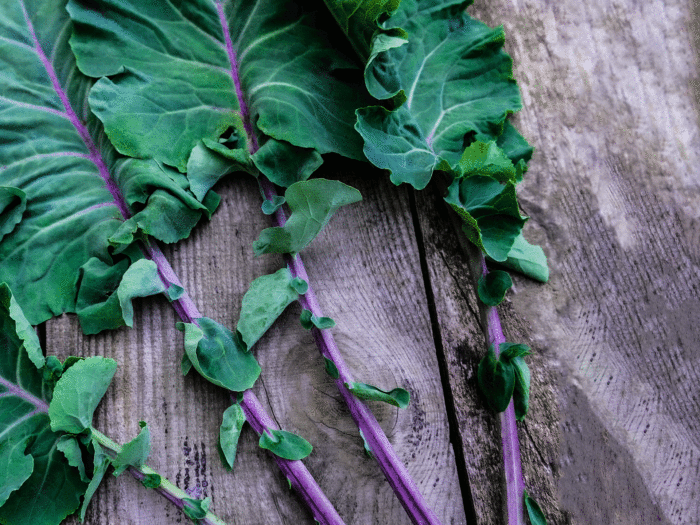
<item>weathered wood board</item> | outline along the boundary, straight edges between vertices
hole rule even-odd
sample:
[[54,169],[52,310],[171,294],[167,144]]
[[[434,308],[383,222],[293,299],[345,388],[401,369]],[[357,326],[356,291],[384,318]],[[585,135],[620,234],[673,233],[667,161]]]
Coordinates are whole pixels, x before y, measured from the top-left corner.
[[[542,0],[494,0],[469,9],[491,26],[503,24],[525,104],[515,123],[537,149],[521,191],[523,210],[530,217],[525,236],[543,246],[550,260],[551,278],[546,286],[519,277],[501,310],[508,338],[532,345],[533,396],[530,417],[519,426],[526,485],[543,507],[551,524],[700,524],[700,406],[695,389],[700,368],[700,218],[698,49],[700,10],[690,0],[582,2]],[[472,273],[450,217],[435,187],[417,195],[389,185],[381,173],[361,165],[330,162],[326,176],[336,176],[361,189],[366,201],[342,211],[303,256],[323,307],[337,321],[336,336],[358,378],[383,386],[404,385],[415,397],[405,412],[376,405],[374,411],[424,493],[446,523],[503,524],[497,419],[486,411],[476,389],[475,370],[484,348]],[[99,409],[96,426],[121,442],[135,436],[140,418],[151,423],[154,446],[152,465],[194,495],[212,495],[214,511],[233,524],[309,523],[313,522],[250,432],[244,433],[234,474],[223,470],[214,447],[221,414],[229,403],[226,394],[196,377],[178,375],[183,335],[174,329],[175,316],[164,299],[137,301],[135,328],[93,337],[82,337],[72,317],[47,322],[46,339],[49,353],[111,356],[121,364],[114,385]],[[349,524],[409,523],[372,460],[363,457],[361,440],[326,375],[309,335],[298,326],[298,310],[291,308],[256,349],[264,371],[256,392],[282,427],[305,435],[317,448],[306,463]],[[165,251],[203,313],[231,327],[248,282],[282,264],[276,257],[253,259],[250,244],[268,223],[259,210],[258,192],[251,180],[236,177],[221,185],[222,209],[187,240]],[[108,480],[95,497],[86,524],[182,523],[187,519],[126,475]]]

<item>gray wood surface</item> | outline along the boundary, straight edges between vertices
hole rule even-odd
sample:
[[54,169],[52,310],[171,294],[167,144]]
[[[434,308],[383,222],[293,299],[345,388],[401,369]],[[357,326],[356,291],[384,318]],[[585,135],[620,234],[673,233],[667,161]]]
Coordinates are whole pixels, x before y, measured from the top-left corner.
[[[551,524],[700,524],[700,406],[696,389],[700,359],[700,219],[698,50],[700,10],[691,0],[582,2],[543,0],[491,0],[469,10],[491,26],[504,24],[525,106],[514,122],[537,149],[521,191],[527,238],[545,247],[552,275],[546,286],[515,276],[515,286],[500,309],[508,338],[529,344],[536,353],[529,360],[533,374],[532,413],[519,428],[527,489],[540,501]],[[303,256],[325,312],[337,320],[337,338],[358,378],[384,387],[405,386],[414,396],[407,411],[375,406],[375,413],[428,499],[448,523],[503,524],[497,419],[486,411],[476,389],[475,369],[485,347],[468,259],[435,187],[413,196],[404,188],[391,188],[381,173],[349,163],[332,164],[326,176],[337,176],[361,189],[366,201],[341,211]],[[233,524],[312,523],[250,431],[244,433],[234,474],[223,471],[214,446],[220,417],[228,402],[225,393],[193,376],[182,379],[178,372],[183,340],[166,300],[137,301],[135,329],[83,338],[69,316],[46,323],[49,353],[111,356],[121,364],[114,385],[99,409],[96,426],[121,442],[134,437],[140,418],[151,423],[154,446],[152,465],[194,495],[212,495],[214,511]],[[309,335],[300,328],[293,306],[256,348],[264,372],[256,391],[282,427],[305,435],[317,448],[306,463],[349,524],[409,523],[375,465],[362,455],[361,441],[324,372]],[[253,259],[250,244],[268,221],[259,211],[259,197],[252,181],[237,177],[221,185],[222,209],[186,241],[165,251],[203,313],[231,327],[248,282],[280,266],[275,256]],[[185,523],[186,518],[124,474],[101,487],[86,520],[88,524]]]

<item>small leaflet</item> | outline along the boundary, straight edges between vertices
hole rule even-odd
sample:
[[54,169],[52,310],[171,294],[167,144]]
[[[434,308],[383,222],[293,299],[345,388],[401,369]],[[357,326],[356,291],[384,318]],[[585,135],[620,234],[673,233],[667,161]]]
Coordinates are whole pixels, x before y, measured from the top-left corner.
[[262,212],[266,215],[271,215],[275,213],[286,201],[284,197],[279,195],[275,195],[272,200],[265,200],[261,206]]
[[344,384],[352,394],[359,399],[367,400],[380,401],[387,403],[400,408],[406,408],[410,401],[410,393],[406,390],[402,388],[396,388],[390,391],[384,391],[372,385],[358,382]]
[[236,344],[233,333],[220,324],[208,318],[204,317],[196,320],[197,324],[191,323],[177,323],[176,328],[185,330],[185,348],[186,354],[192,366],[207,380],[219,386],[238,392],[246,390],[252,386],[260,375],[261,369],[252,353]]
[[512,286],[512,280],[510,276],[507,272],[500,270],[493,270],[486,274],[481,276],[478,282],[477,290],[480,300],[488,306],[496,306],[502,302],[507,292]]
[[270,451],[276,455],[285,459],[292,460],[300,460],[308,456],[312,451],[313,447],[309,442],[300,436],[283,430],[265,429],[260,436],[259,445],[262,448]]
[[166,294],[170,302],[180,299],[185,292],[184,288],[175,284],[171,284],[166,290]]
[[114,476],[118,476],[130,466],[142,467],[147,459],[150,452],[150,432],[145,421],[141,421],[139,425],[141,429],[140,433],[131,441],[123,445],[122,449],[117,455],[113,462],[115,468],[114,472]]
[[298,299],[298,293],[293,284],[293,278],[288,268],[282,268],[274,273],[260,276],[253,281],[242,299],[240,316],[237,325],[237,332],[248,351],[265,333],[291,303]]
[[328,358],[324,357],[325,367],[325,369],[329,376],[334,379],[338,379],[339,377],[339,372],[334,362]]
[[305,295],[308,290],[308,283],[304,280],[299,277],[295,277],[291,282],[291,286],[296,290],[299,295]]
[[202,500],[187,498],[183,498],[183,511],[187,516],[189,518],[196,523],[199,523],[199,520],[205,518],[211,503],[211,498],[209,497]]
[[74,434],[79,434],[90,427],[95,409],[105,393],[116,371],[117,364],[114,360],[97,356],[78,361],[65,371],[57,382],[53,394],[48,411],[51,423],[51,428],[54,432],[63,431]]
[[285,191],[285,197],[291,213],[289,218],[283,227],[274,227],[263,230],[258,238],[253,244],[254,254],[258,256],[267,253],[287,253],[296,254],[304,248],[317,236],[330,220],[333,215],[340,207],[360,201],[362,197],[359,191],[338,181],[318,178],[294,183]]
[[111,462],[110,458],[106,455],[97,441],[93,438],[91,442],[93,449],[93,475],[86,489],[80,511],[80,518],[82,522],[84,520],[87,508],[94,494],[102,480]]
[[158,474],[153,473],[151,474],[146,474],[141,481],[142,485],[147,488],[157,488],[161,485],[162,477]]
[[243,410],[239,403],[235,403],[228,408],[224,412],[219,434],[219,446],[221,451],[225,466],[229,471],[233,469],[237,450],[238,443],[242,429],[246,421],[246,418]]
[[528,514],[531,525],[547,525],[547,522],[543,512],[537,502],[524,490],[524,501]]
[[312,314],[311,310],[304,309],[301,314],[300,319],[301,324],[305,329],[310,330],[315,327],[320,330],[325,329],[331,328],[335,326],[335,322],[332,318],[326,317],[318,317]]
[[523,358],[530,354],[530,349],[527,345],[515,343],[500,343],[499,348],[499,354],[497,358],[492,345],[478,366],[477,378],[480,389],[484,395],[490,408],[497,412],[504,412],[509,404],[511,399],[513,399],[517,421],[522,421],[527,413],[529,406],[530,374],[529,369]]
[[69,464],[73,467],[77,468],[82,481],[89,484],[90,479],[87,475],[79,443],[75,437],[64,435],[58,440],[56,447],[63,453]]
[[482,392],[485,396],[488,404],[491,409],[499,413],[505,411],[509,404],[513,394],[515,384],[515,380],[513,366],[510,362],[499,359],[496,356],[492,345],[484,357],[479,363],[477,373],[478,384]]

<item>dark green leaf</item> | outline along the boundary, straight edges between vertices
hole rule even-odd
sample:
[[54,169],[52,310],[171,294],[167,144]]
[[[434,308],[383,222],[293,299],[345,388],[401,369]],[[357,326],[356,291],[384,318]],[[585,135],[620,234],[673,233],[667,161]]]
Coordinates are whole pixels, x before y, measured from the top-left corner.
[[518,181],[522,180],[522,175],[527,169],[527,164],[530,160],[533,154],[534,150],[510,122],[509,120],[506,120],[503,132],[497,139],[497,144],[514,164],[516,168],[516,178]]
[[34,461],[32,456],[24,453],[28,443],[32,439],[32,435],[20,435],[17,437],[11,437],[0,441],[0,470],[3,474],[2,483],[0,486],[0,507],[4,504],[13,492],[21,487],[24,482],[30,477],[34,468]]
[[530,349],[528,345],[517,343],[506,343],[508,342],[499,344],[499,355],[501,360],[507,360],[509,361],[515,358],[530,355]]
[[83,522],[89,504],[102,479],[103,479],[108,467],[111,463],[110,457],[106,455],[97,441],[92,439],[91,443],[93,448],[93,475],[85,492],[80,511],[80,518]]
[[513,396],[515,413],[517,421],[522,421],[525,417],[529,409],[530,377],[530,372],[528,366],[522,357],[516,357],[511,360],[513,365],[515,374],[515,384]]
[[331,328],[335,326],[335,322],[332,318],[326,317],[318,317],[309,310],[304,309],[301,313],[300,320],[301,324],[305,329],[309,330],[315,327],[319,329],[327,329]]
[[238,392],[246,390],[254,384],[258,377],[261,370],[252,353],[241,347],[235,341],[232,332],[211,319],[204,317],[196,320],[199,326],[192,323],[178,323],[178,327],[185,330],[185,350],[192,365],[201,375],[214,384]]
[[243,426],[246,421],[246,417],[240,404],[236,403],[227,408],[223,415],[223,420],[220,428],[219,445],[225,462],[225,466],[230,470],[233,468],[239,439]]
[[537,503],[534,499],[530,497],[526,490],[524,493],[524,501],[525,505],[531,525],[547,525],[547,522],[543,512]]
[[299,148],[286,142],[273,139],[268,139],[252,157],[253,161],[262,174],[275,184],[286,188],[297,182],[307,180],[311,175],[324,162],[321,156],[315,149]]
[[300,322],[303,328],[307,330],[311,330],[314,325],[312,322],[313,315],[311,311],[306,309],[303,309],[300,315]]
[[402,408],[406,408],[410,401],[410,395],[408,391],[402,388],[396,388],[390,391],[384,391],[372,385],[356,382],[352,382],[345,385],[356,398],[367,400],[380,401]]
[[310,443],[300,436],[286,431],[280,430],[267,429],[260,435],[259,446],[270,451],[276,455],[285,459],[292,460],[300,460],[308,456],[311,452],[313,447]]
[[334,379],[338,379],[339,377],[339,372],[334,362],[329,359],[325,357],[324,356],[325,368],[325,369],[329,376]]
[[82,451],[78,441],[75,437],[65,435],[57,442],[57,449],[61,451],[70,465],[78,469],[81,479],[85,483],[89,483],[90,479],[87,475],[82,455]]
[[[187,175],[192,193],[201,201],[208,192],[223,176],[236,171],[244,171],[257,176],[257,171],[246,148],[229,149],[224,145],[210,139],[205,139],[196,144],[187,161]],[[241,136],[245,136],[245,131],[240,129]]]
[[237,329],[247,349],[251,348],[270,327],[288,306],[298,298],[298,294],[292,283],[292,277],[290,272],[287,268],[283,268],[274,273],[259,277],[254,280],[245,294],[242,300],[240,317],[237,325]]
[[449,187],[445,199],[460,216],[464,222],[463,228],[468,238],[494,260],[501,262],[506,260],[516,238],[519,234],[526,219],[520,216],[516,195],[514,182],[503,184],[489,176],[476,175],[455,180]]
[[122,449],[113,460],[113,464],[115,468],[114,472],[114,476],[118,476],[130,466],[141,468],[150,454],[150,432],[146,423],[142,420],[139,424],[141,430],[135,438],[122,446]]
[[391,112],[379,107],[363,108],[357,111],[358,119],[356,127],[365,140],[365,155],[374,165],[391,171],[391,179],[396,185],[406,181],[418,189],[425,188],[435,169],[445,170],[457,164],[467,142],[472,139],[487,142],[501,135],[507,115],[521,108],[518,88],[512,76],[512,61],[502,49],[504,38],[503,28],[491,29],[469,16],[451,0],[439,2],[419,2],[415,0],[403,0],[395,13],[386,23],[404,29],[408,34],[408,43],[384,50],[383,59],[389,66],[379,70],[379,78],[368,84],[371,94],[380,99],[394,95],[383,86],[395,84],[394,78],[398,73],[399,85],[405,94],[405,103]]
[[146,474],[141,481],[144,487],[149,488],[158,488],[161,484],[162,479],[160,475],[156,474]]
[[[354,109],[366,104],[360,71],[352,71],[348,82],[346,69],[354,69],[354,64],[339,51],[337,38],[331,42],[328,37],[333,20],[323,11],[289,1],[266,0],[222,3],[223,13],[219,16],[216,3],[206,0],[178,3],[149,4],[136,0],[105,1],[71,0],[67,8],[76,25],[71,45],[83,73],[100,78],[91,91],[90,106],[104,123],[107,134],[120,152],[133,157],[153,157],[184,171],[192,149],[205,137],[215,142],[227,128],[243,129],[245,120],[236,90],[239,86],[248,105],[247,112],[258,138],[266,136],[323,154],[333,152],[361,160],[361,138],[353,131]],[[235,147],[245,151],[253,150],[250,137],[241,137]]]
[[74,434],[80,434],[91,426],[94,412],[98,404],[104,395],[114,375],[117,365],[114,360],[98,356],[87,358],[77,362],[64,372],[56,384],[48,412],[51,422],[51,429],[55,432],[62,431]]
[[4,186],[0,186],[0,242],[6,234],[11,233],[15,226],[22,220],[22,216],[26,208],[27,201],[25,192],[18,188]]
[[508,289],[512,286],[512,280],[510,276],[507,272],[497,270],[493,270],[484,276],[482,275],[479,280],[477,289],[480,300],[489,306],[496,306],[502,302]]
[[187,355],[187,353],[184,353],[181,360],[181,372],[183,376],[187,375],[190,371],[192,368],[192,363]]
[[271,215],[275,213],[286,201],[283,196],[276,195],[272,200],[265,200],[261,206],[262,212],[266,215]]
[[300,296],[301,295],[305,295],[308,290],[308,283],[304,280],[298,277],[297,277],[292,280],[291,284]]
[[361,196],[359,191],[338,181],[322,179],[314,179],[295,183],[286,190],[285,197],[292,214],[283,227],[268,228],[263,231],[253,245],[256,256],[266,253],[289,253],[296,254],[309,244],[327,224],[334,213],[342,206],[361,201]]
[[203,500],[183,498],[183,512],[193,521],[197,523],[206,516],[212,499],[208,497]]
[[480,362],[478,367],[477,376],[479,386],[487,401],[490,408],[496,412],[504,412],[508,406],[513,395],[515,384],[515,375],[513,365],[508,361],[503,361],[496,358],[493,347],[490,347],[485,356]]

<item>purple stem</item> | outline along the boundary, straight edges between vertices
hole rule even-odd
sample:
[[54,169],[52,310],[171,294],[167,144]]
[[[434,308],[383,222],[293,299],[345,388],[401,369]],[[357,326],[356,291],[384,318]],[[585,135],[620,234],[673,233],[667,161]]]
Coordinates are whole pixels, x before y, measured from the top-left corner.
[[[343,521],[302,462],[298,460],[294,461],[284,459],[274,455],[275,460],[279,467],[295,489],[299,492],[303,500],[312,513],[315,520],[323,524],[334,525],[343,525]],[[259,436],[267,429],[278,429],[259,401],[250,390],[243,393],[243,398],[240,403],[247,420]],[[236,393],[231,393],[232,400],[236,401]]]
[[[513,401],[512,399],[505,412],[499,414],[506,486],[507,520],[508,525],[525,525],[526,523],[523,495],[524,491],[524,482],[522,472],[518,435]],[[498,357],[500,344],[506,341],[502,328],[498,311],[496,307],[486,307],[487,345],[494,345],[494,352]],[[483,277],[488,274],[485,257],[481,254],[481,265]]]
[[[314,327],[312,333],[321,355],[334,363],[340,376],[335,382],[356,423],[378,463],[388,482],[396,494],[414,524],[419,525],[439,525],[440,521],[427,504],[407,470],[397,456],[390,443],[373,414],[362,401],[355,397],[345,385],[354,382],[349,368],[344,361],[330,330],[320,330]],[[293,277],[298,277],[309,283],[309,279],[300,255],[285,254],[284,257]],[[318,317],[322,317],[322,311],[310,283],[307,292],[299,298],[301,305]],[[278,195],[274,185],[260,173],[259,181],[266,199],[271,200]],[[273,216],[275,225],[281,227],[285,224],[287,217],[283,209],[279,208]]]

